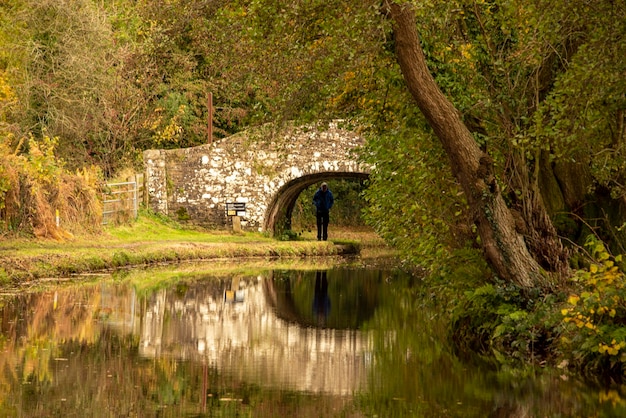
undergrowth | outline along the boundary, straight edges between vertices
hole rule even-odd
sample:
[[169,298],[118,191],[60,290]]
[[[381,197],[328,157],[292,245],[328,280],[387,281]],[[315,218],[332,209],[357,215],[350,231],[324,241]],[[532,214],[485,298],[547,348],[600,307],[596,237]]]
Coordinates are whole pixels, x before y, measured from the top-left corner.
[[561,310],[562,333],[561,342],[562,350],[574,367],[580,369],[584,374],[605,377],[621,381],[626,377],[626,275],[624,271],[623,255],[612,256],[603,243],[591,236],[587,241],[592,261],[586,269],[578,270],[572,279],[577,286],[569,295]]
[[63,161],[55,157],[56,139],[47,137],[37,140],[32,137],[16,140],[11,134],[0,131],[0,236],[8,236],[33,235],[37,237],[61,240],[71,238],[73,234],[98,231],[101,223],[102,205],[98,195],[99,186],[101,182],[99,170],[95,167],[87,168],[72,173],[65,169]]
[[488,361],[511,369],[528,370],[528,366],[546,366],[575,370],[582,375],[622,382],[626,376],[626,276],[622,255],[612,256],[601,241],[591,236],[586,242],[589,249],[587,266],[574,271],[572,278],[559,292],[546,293],[536,290],[523,289],[493,277],[486,280],[481,271],[479,257],[469,257],[464,264],[456,262],[450,265],[446,281],[451,284],[444,286],[441,296],[447,296],[450,307],[450,319],[449,334],[459,354],[479,355]]

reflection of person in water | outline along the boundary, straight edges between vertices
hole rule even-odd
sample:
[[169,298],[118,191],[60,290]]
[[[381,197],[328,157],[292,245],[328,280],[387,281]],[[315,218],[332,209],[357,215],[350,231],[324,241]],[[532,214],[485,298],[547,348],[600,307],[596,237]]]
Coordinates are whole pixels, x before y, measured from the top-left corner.
[[316,274],[313,307],[313,312],[319,325],[324,325],[330,310],[330,299],[328,295],[328,290],[327,271],[317,271]]

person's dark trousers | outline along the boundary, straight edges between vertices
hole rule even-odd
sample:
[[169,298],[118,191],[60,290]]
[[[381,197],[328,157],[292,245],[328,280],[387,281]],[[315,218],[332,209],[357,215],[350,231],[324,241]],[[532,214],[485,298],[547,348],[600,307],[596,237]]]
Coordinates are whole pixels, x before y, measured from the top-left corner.
[[316,211],[317,225],[317,240],[327,240],[328,236],[329,212],[327,211]]

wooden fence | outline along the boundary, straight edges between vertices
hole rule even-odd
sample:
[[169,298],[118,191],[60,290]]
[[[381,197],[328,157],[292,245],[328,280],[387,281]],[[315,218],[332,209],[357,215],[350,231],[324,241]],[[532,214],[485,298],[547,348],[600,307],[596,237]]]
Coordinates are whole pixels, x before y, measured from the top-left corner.
[[137,219],[139,206],[143,201],[145,193],[144,180],[144,176],[142,172],[131,177],[125,182],[111,183],[107,183],[103,192],[103,213],[102,222],[104,225],[122,220]]

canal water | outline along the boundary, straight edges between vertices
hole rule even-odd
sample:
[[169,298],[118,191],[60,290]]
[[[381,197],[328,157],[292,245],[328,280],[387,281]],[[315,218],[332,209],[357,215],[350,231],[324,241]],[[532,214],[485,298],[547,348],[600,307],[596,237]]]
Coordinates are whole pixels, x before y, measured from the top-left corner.
[[624,388],[600,388],[558,373],[538,373],[531,377],[457,358],[447,340],[439,309],[419,288],[420,281],[392,269],[339,266],[324,270],[244,269],[216,274],[208,264],[192,268],[132,273],[91,283],[7,296],[0,300],[0,417],[535,417],[626,417]]

